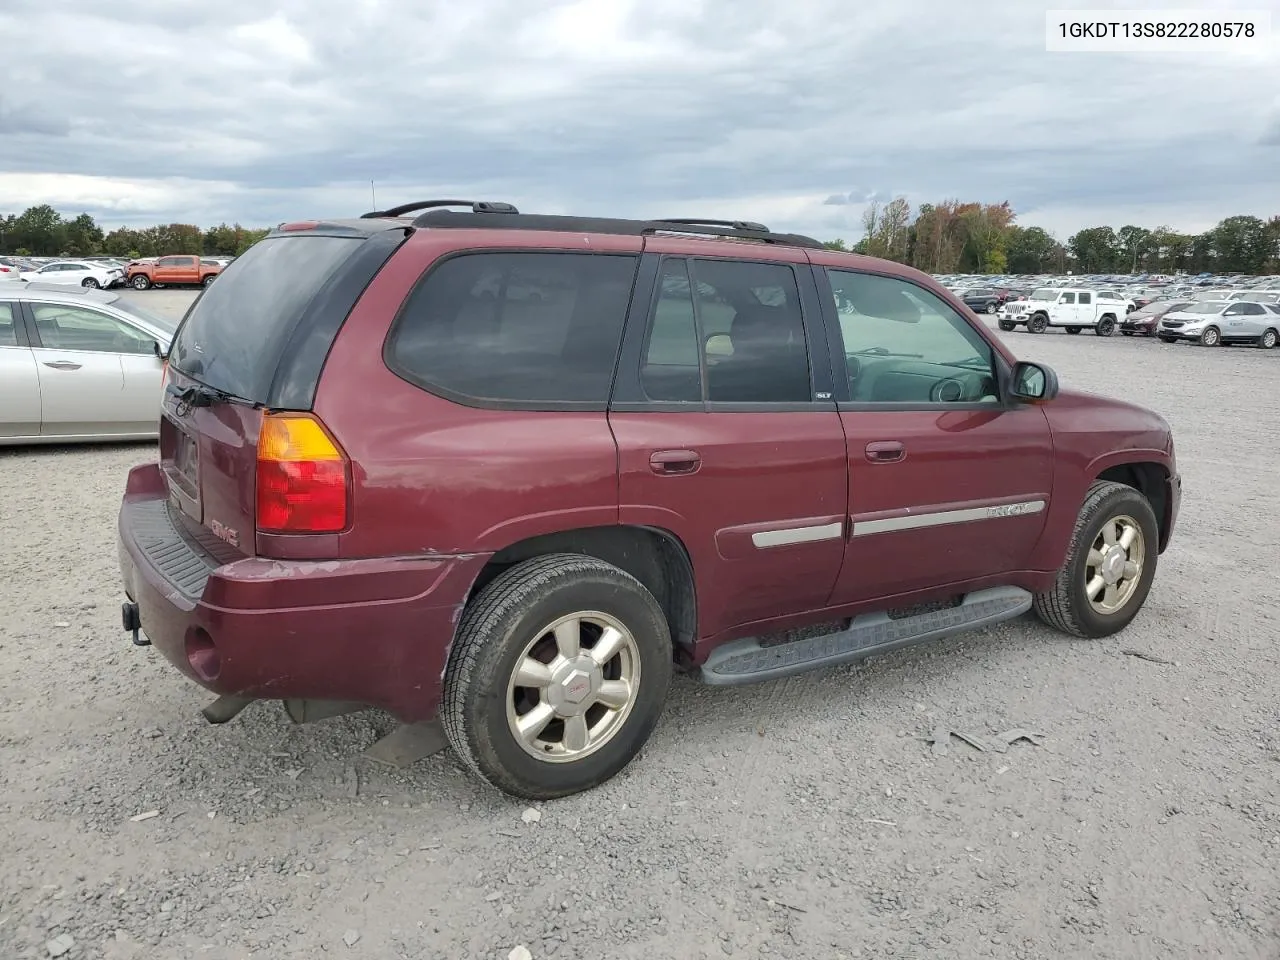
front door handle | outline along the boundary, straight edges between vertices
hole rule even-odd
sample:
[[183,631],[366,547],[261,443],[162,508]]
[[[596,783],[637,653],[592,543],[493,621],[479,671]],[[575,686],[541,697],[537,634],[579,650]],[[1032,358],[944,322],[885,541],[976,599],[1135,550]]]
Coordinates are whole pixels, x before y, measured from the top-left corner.
[[865,453],[867,460],[873,463],[885,463],[901,461],[905,458],[905,447],[902,442],[894,441],[879,441],[866,444]]
[[47,361],[42,364],[50,368],[60,370],[64,370],[68,371],[81,369],[81,364],[68,361]]
[[661,475],[678,475],[691,474],[697,472],[701,465],[700,454],[694,450],[665,450],[652,453],[649,462],[652,471]]

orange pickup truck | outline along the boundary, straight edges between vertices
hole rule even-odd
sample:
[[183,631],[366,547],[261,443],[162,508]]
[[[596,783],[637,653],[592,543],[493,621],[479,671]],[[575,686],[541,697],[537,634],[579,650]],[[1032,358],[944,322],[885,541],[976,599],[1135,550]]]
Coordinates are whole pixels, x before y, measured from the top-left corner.
[[126,283],[138,290],[145,290],[153,286],[210,285],[223,268],[218,262],[191,255],[173,255],[151,259],[135,261],[128,264],[126,271]]

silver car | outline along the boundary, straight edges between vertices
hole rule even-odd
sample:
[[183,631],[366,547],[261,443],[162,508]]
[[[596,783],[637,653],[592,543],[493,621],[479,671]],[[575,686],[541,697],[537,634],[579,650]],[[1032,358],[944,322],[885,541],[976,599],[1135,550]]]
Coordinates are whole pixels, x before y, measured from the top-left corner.
[[158,434],[164,367],[176,323],[122,301],[118,293],[92,289],[34,284],[0,284],[0,445],[155,439]]
[[1241,300],[1209,300],[1196,302],[1162,317],[1155,332],[1162,342],[1170,343],[1180,340],[1196,341],[1205,346],[1236,343],[1248,343],[1269,349],[1275,346],[1280,336],[1280,314],[1273,309],[1273,305]]

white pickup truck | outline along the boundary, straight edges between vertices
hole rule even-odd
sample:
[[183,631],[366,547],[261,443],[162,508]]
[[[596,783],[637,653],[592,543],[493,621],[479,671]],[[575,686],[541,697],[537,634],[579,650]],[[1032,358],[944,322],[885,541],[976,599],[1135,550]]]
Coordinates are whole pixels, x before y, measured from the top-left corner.
[[1112,292],[1077,288],[1042,288],[1034,290],[1028,299],[1007,302],[997,314],[999,328],[1004,331],[1011,331],[1024,324],[1030,333],[1043,333],[1050,327],[1063,327],[1071,334],[1077,334],[1089,327],[1098,336],[1111,336],[1120,321],[1135,306],[1134,302]]

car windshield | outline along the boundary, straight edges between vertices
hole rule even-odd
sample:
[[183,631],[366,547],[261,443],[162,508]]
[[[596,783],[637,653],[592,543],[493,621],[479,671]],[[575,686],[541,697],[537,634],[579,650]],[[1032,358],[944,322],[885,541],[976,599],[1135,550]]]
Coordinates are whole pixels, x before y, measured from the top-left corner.
[[124,313],[138,318],[144,321],[149,325],[163,332],[171,337],[176,330],[179,320],[162,316],[136,304],[118,299],[111,305],[116,309]]
[[1223,301],[1200,301],[1186,307],[1182,312],[1201,315],[1211,315],[1221,313],[1229,304]]
[[1030,299],[1036,301],[1053,301],[1057,300],[1059,294],[1058,290],[1050,288],[1041,288],[1036,290],[1031,294]]

